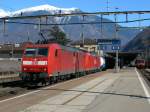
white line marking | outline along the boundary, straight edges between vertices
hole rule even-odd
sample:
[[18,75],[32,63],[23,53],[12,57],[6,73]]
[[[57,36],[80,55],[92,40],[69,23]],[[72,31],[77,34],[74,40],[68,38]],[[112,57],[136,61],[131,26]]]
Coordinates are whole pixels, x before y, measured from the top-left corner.
[[56,84],[48,87],[41,88],[41,90],[37,90],[30,92],[28,92],[28,93],[17,96],[3,100],[0,101],[0,103],[1,103],[15,99],[23,97],[29,95],[42,91],[44,89],[48,89],[59,85],[62,84],[73,81],[74,80],[80,79],[78,78],[75,79],[73,79],[59,83]]
[[149,104],[150,104],[150,94],[145,85],[141,77],[136,68],[135,69],[135,70],[138,76],[138,78],[142,86],[146,96]]

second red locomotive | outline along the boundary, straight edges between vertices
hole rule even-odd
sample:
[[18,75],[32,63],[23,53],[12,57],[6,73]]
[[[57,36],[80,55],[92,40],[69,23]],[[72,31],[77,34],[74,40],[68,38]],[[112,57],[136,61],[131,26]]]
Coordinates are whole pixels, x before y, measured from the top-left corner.
[[100,67],[100,58],[97,56],[87,52],[74,48],[64,46],[54,43],[52,44],[35,44],[27,45],[24,51],[24,53],[22,59],[22,72],[20,75],[21,79],[25,81],[32,81],[30,82],[36,81],[34,82],[48,81],[55,80],[55,81],[61,78],[61,79],[65,79],[69,77],[75,77],[77,73],[78,74],[84,74],[84,73],[98,70]]
[[150,68],[150,60],[142,59],[136,59],[135,64],[135,66],[139,69],[141,69]]
[[145,67],[145,60],[143,59],[137,59],[135,62],[136,67],[140,69],[144,69]]

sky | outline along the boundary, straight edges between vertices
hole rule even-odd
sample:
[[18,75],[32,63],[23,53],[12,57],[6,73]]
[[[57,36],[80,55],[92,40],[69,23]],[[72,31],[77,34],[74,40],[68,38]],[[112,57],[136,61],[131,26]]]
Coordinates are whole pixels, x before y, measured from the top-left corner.
[[[24,8],[40,5],[47,4],[60,7],[68,8],[73,7],[80,8],[81,10],[90,12],[97,11],[106,11],[107,1],[107,0],[0,0],[0,8],[3,9],[7,10],[12,11]],[[108,0],[109,4],[110,9],[108,10],[115,10],[115,7],[118,7],[120,11],[121,10],[149,10],[150,8],[150,0]]]
[[[3,9],[9,11],[15,11],[24,8],[26,8],[41,5],[47,4],[52,5],[57,7],[68,8],[74,7],[77,8],[82,9],[80,10],[88,12],[103,11],[107,11],[107,1],[108,1],[109,11],[113,11],[117,10],[115,9],[117,6],[118,10],[118,11],[122,11],[137,10],[150,10],[150,0],[4,0],[0,0],[0,9]],[[137,20],[138,15],[133,15],[135,16],[129,16],[132,18],[136,18]],[[145,18],[149,17],[150,19],[150,15],[146,15],[148,16],[141,16]],[[147,25],[147,22],[143,22],[142,25]],[[119,19],[123,19],[125,17],[121,17],[120,15]],[[133,25],[135,26],[139,24],[137,23]]]

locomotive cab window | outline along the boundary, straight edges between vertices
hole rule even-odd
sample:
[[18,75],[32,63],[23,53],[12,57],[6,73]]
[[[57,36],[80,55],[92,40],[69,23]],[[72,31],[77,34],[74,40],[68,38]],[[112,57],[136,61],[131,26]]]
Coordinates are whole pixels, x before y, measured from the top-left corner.
[[48,48],[38,48],[37,55],[40,56],[48,56]]
[[27,48],[25,51],[25,56],[48,56],[48,48]]
[[25,51],[25,55],[28,56],[35,56],[36,52],[36,49],[34,48],[27,48]]

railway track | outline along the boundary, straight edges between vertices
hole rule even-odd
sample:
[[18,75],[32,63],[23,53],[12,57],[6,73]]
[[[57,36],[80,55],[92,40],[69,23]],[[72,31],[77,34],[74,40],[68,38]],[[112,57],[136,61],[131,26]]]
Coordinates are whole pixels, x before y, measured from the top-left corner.
[[[0,100],[6,99],[11,97],[15,96],[29,92],[40,89],[43,87],[42,83],[41,83],[37,85],[31,85],[22,81],[19,77],[19,72],[15,71],[17,72],[12,71],[8,71],[6,72],[0,72]],[[54,84],[59,83],[63,81],[74,79],[76,77],[72,78],[70,76],[70,79],[62,80],[64,79],[60,80],[60,79],[55,82],[54,80],[52,83],[44,85],[44,87],[47,86],[56,85]],[[91,75],[87,76],[89,74],[87,74],[84,76],[81,77],[91,77],[89,76]],[[82,76],[77,76],[80,77]]]
[[146,69],[141,69],[139,70],[142,75],[144,79],[150,88],[150,70]]
[[0,100],[1,100],[14,96],[28,92],[36,88],[34,88],[30,89],[32,88],[28,86],[20,79],[19,74],[19,72],[17,71],[6,71],[4,72],[0,72]]
[[[6,99],[10,97],[22,94],[33,91],[39,89],[43,87],[43,85],[39,84],[41,85],[31,85],[22,81],[19,77],[19,73],[17,72],[0,72],[0,100]],[[65,80],[60,80],[56,82],[54,82],[52,83],[44,86],[44,87],[47,86],[53,85],[60,82],[64,81]]]
[[[38,90],[42,90],[42,88],[49,87],[50,87],[59,83],[63,82],[67,82],[67,79],[66,81],[62,80],[61,81],[52,83],[46,86],[39,85],[37,86],[30,86],[23,82],[24,81],[19,80],[17,81],[7,82],[6,84],[6,82],[0,85],[0,101],[3,100],[16,96],[28,93],[29,92],[35,91]],[[80,80],[86,80],[84,81],[93,79],[95,78],[100,76],[99,75],[95,75],[95,72],[94,74],[86,75],[82,77],[81,78],[81,79],[79,77],[79,81]],[[69,79],[68,81],[69,83],[69,80],[78,80],[78,78],[71,78],[73,79]],[[102,74],[105,74],[105,72],[102,72]]]

